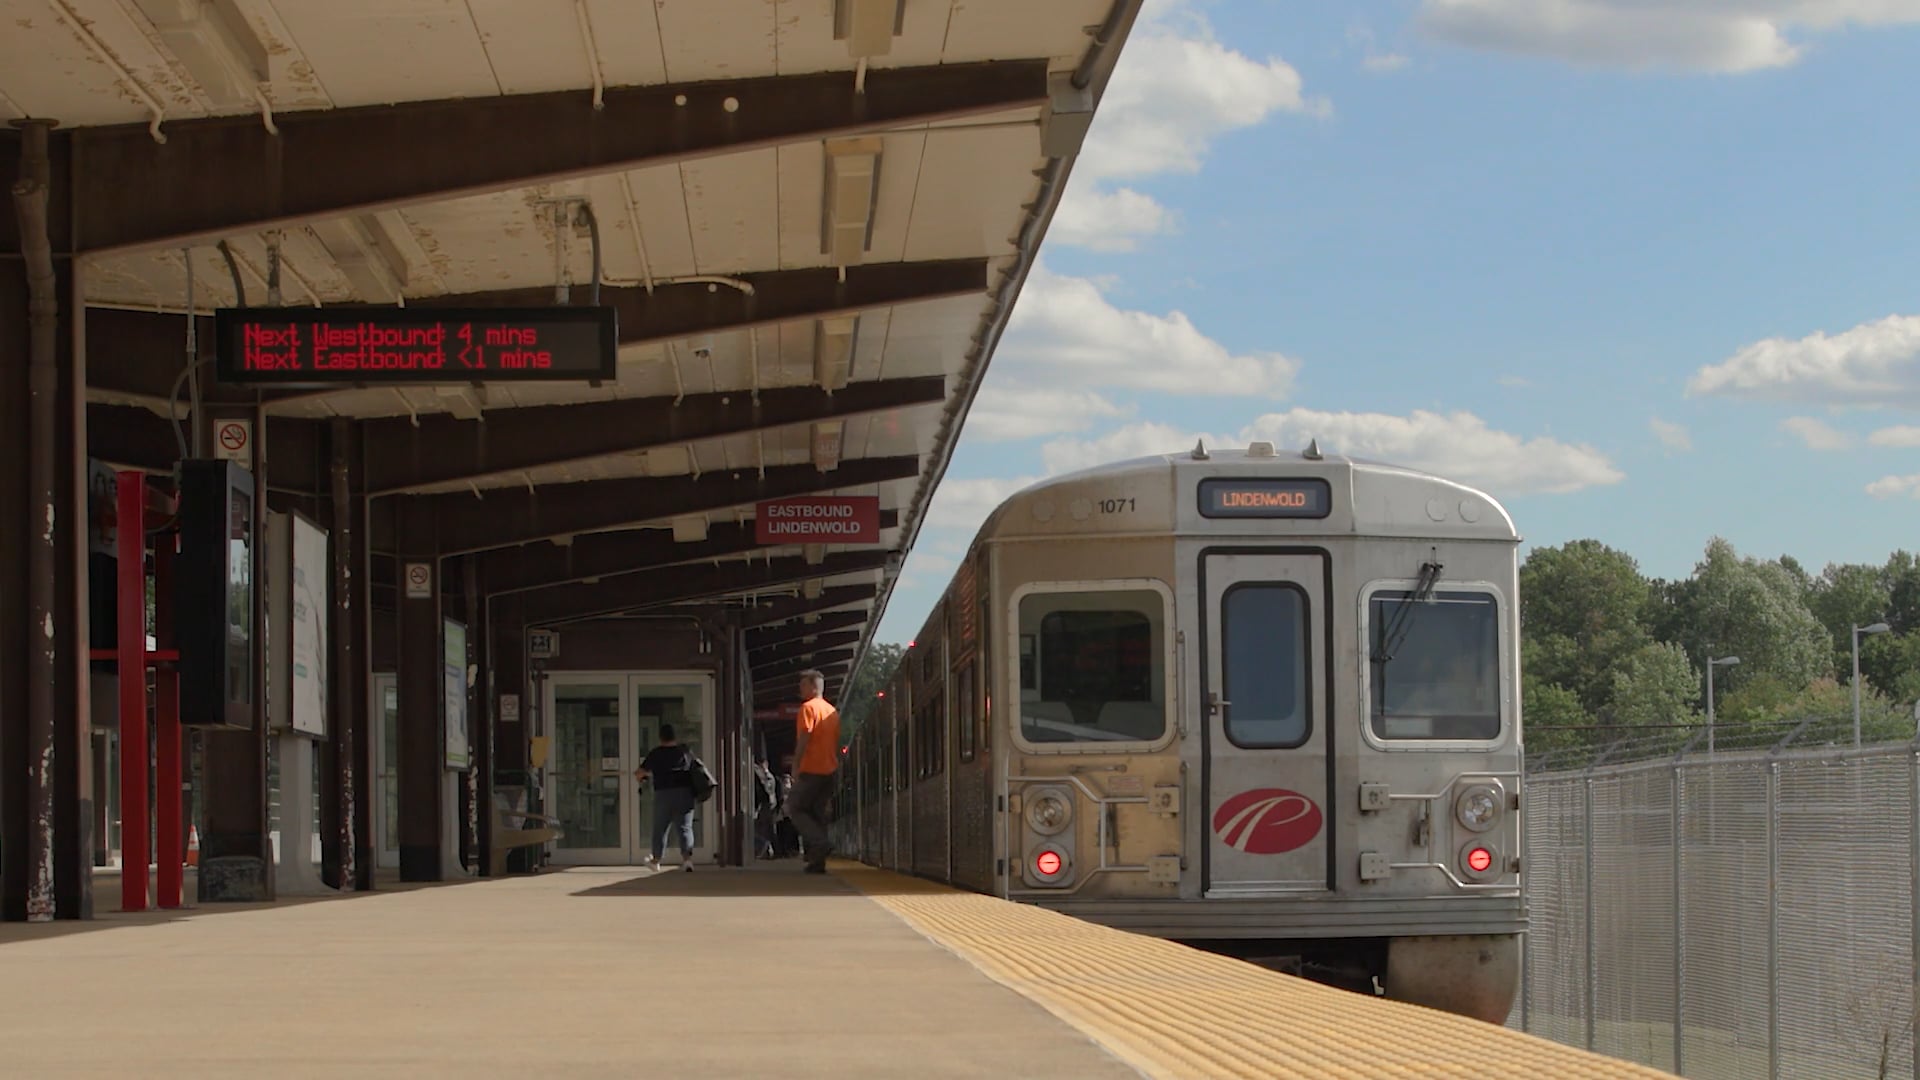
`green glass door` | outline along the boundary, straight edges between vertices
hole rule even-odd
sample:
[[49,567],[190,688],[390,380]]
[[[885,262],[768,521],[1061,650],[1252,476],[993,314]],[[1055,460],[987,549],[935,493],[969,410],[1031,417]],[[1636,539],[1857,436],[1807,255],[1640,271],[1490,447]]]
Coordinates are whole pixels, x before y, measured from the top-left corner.
[[553,736],[548,783],[563,834],[557,845],[556,862],[627,862],[628,845],[622,829],[623,811],[631,781],[622,722],[622,684],[616,680],[588,682],[556,682],[553,688]]

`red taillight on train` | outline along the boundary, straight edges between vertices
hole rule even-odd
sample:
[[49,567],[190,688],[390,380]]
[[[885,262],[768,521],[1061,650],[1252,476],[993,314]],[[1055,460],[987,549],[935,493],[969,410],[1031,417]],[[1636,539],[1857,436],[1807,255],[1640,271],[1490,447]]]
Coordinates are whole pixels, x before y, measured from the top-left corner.
[[1487,847],[1474,847],[1466,855],[1466,866],[1475,873],[1484,873],[1490,869],[1494,860],[1493,854]]

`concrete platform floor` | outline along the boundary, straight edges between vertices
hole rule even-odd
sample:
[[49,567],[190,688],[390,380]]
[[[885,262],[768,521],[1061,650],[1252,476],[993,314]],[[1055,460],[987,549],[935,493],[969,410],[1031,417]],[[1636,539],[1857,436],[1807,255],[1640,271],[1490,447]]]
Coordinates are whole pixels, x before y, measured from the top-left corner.
[[214,907],[134,915],[109,913],[90,923],[0,926],[0,1076],[149,1078],[358,1076],[459,1077],[1131,1077],[1139,1074],[1026,998],[991,980],[834,876],[805,876],[792,861],[752,870],[585,869],[242,908]]

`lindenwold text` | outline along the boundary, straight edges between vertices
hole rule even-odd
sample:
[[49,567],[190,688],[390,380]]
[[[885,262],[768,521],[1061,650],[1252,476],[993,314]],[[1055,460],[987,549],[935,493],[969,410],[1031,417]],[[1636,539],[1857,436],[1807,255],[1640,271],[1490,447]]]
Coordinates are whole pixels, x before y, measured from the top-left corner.
[[490,326],[477,329],[470,323],[455,324],[449,341],[449,325],[386,327],[364,323],[346,324],[316,322],[276,327],[250,324],[244,329],[243,362],[246,371],[412,371],[552,368],[552,352],[539,348],[539,329],[527,326]]

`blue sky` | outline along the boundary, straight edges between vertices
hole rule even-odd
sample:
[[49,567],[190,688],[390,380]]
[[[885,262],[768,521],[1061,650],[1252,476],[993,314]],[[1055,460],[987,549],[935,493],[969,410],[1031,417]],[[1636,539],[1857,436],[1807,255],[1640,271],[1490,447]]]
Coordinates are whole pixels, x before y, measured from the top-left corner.
[[1630,552],[1650,575],[1685,576],[1714,534],[1755,555],[1792,554],[1812,568],[1920,547],[1920,139],[1920,0],[1410,0],[1349,5],[1282,0],[1148,0],[1027,287],[880,630],[881,641],[912,637],[983,516],[1003,496],[1046,474],[1143,453],[1261,437],[1397,461],[1481,485],[1508,506],[1531,546],[1590,536]]

